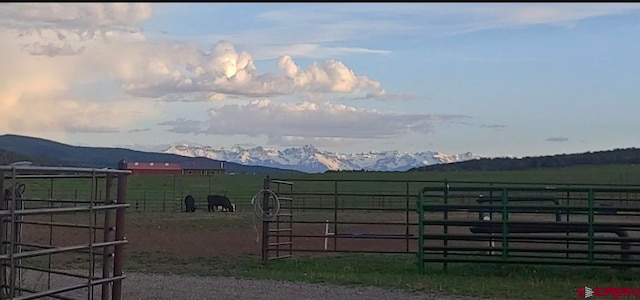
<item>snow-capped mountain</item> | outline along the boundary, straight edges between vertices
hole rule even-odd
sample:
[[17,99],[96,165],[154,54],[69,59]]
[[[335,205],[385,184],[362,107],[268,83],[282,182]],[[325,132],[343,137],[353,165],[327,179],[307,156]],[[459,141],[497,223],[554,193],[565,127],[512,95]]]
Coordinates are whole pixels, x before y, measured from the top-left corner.
[[397,151],[392,151],[357,153],[346,154],[321,151],[310,145],[288,148],[281,150],[269,149],[259,146],[247,149],[237,146],[228,149],[205,146],[181,144],[172,146],[162,152],[191,157],[204,157],[247,165],[261,166],[296,170],[311,173],[318,173],[330,170],[356,170],[379,171],[405,171],[417,167],[435,164],[449,163],[481,158],[481,156],[469,152],[456,155],[448,155],[443,153],[430,151],[414,153],[404,153]]

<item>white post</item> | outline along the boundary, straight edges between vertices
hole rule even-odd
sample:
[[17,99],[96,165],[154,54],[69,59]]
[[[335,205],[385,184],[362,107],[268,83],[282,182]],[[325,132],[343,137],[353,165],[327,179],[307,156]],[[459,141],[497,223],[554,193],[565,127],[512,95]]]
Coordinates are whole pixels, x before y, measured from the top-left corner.
[[[493,249],[495,246],[495,241],[494,243],[493,239],[490,239],[489,247]],[[489,215],[485,215],[484,217],[483,215],[483,220],[488,221],[492,220],[491,219]],[[489,253],[490,255],[494,255],[494,251],[490,251]],[[494,235],[490,233],[490,236]]]
[[325,223],[325,233],[324,246],[324,250],[327,250],[328,248],[328,236],[334,235],[332,234],[334,233],[329,232],[329,220],[326,220]]

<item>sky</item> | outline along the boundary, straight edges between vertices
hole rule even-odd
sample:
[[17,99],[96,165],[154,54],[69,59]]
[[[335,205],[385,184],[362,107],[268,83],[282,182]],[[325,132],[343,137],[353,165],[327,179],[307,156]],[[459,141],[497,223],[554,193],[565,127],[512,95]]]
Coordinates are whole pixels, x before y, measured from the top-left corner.
[[4,3],[0,5],[0,134],[17,134],[50,139],[72,145],[122,147],[160,152],[172,144],[185,143],[216,147],[259,146],[277,149],[311,144],[321,150],[341,153],[398,150],[402,152],[438,151],[450,154],[469,152],[490,157],[547,155],[637,147],[640,117],[640,3],[523,3],[519,4],[485,3],[252,3],[235,4],[215,3]]

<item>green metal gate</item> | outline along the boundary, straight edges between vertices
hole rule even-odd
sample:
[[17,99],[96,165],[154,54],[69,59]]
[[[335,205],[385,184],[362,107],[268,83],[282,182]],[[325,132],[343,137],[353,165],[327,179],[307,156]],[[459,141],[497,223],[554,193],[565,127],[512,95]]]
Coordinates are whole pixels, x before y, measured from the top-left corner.
[[518,184],[460,183],[443,181],[441,185],[425,187],[421,190],[417,204],[419,233],[417,259],[419,271],[425,272],[425,263],[441,263],[446,270],[448,263],[492,263],[515,264],[608,266],[620,268],[640,267],[640,189],[636,187],[569,185],[556,186],[552,185]]

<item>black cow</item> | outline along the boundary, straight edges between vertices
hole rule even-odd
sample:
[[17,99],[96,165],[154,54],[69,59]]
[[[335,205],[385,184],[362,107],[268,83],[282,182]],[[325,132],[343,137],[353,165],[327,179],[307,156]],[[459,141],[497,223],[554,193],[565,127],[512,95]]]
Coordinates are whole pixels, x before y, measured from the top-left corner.
[[210,195],[207,197],[208,205],[208,210],[209,212],[214,211],[216,211],[218,206],[222,206],[223,211],[226,210],[230,212],[234,212],[234,207],[233,207],[229,198],[225,196],[219,195]]
[[187,195],[184,200],[185,204],[185,212],[195,212],[196,209],[195,204],[195,200],[193,196],[189,195]]

